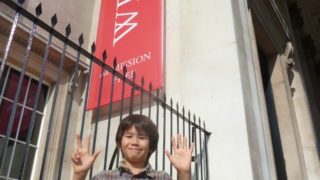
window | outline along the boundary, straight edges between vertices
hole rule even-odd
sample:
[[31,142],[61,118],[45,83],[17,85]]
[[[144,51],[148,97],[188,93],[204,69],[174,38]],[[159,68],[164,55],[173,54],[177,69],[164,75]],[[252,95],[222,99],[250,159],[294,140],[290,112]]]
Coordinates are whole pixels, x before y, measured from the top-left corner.
[[[13,179],[17,179],[20,171],[21,155],[24,149],[32,114],[36,96],[38,81],[30,77],[25,75],[21,86],[19,99],[9,140],[5,155],[4,163],[0,173],[0,179],[6,178]],[[6,66],[3,74],[0,80],[0,145],[3,141],[8,127],[11,111],[14,101],[20,75],[20,72],[8,66]],[[32,138],[29,147],[29,151],[26,163],[26,167],[23,179],[30,179],[35,155],[38,146],[37,145],[40,129],[44,113],[48,92],[48,86],[42,84],[38,105],[36,112],[36,117],[34,126],[32,130]]]

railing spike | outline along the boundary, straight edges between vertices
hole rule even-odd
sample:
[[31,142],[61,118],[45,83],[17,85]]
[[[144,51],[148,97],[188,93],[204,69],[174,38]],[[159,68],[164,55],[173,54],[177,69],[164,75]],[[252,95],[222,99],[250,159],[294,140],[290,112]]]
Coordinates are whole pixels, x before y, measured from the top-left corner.
[[18,0],[19,5],[22,5],[25,1],[26,0]]
[[66,37],[70,37],[69,36],[71,33],[71,24],[68,24],[66,28]]
[[94,41],[91,46],[91,54],[93,55],[96,49],[95,41]]
[[116,69],[117,65],[117,58],[115,57],[113,62],[113,66],[114,70]]
[[127,69],[126,64],[123,68],[123,73],[124,77],[126,77]]
[[152,82],[150,82],[149,85],[149,92],[151,92],[153,88],[152,86]]
[[36,16],[39,17],[42,13],[42,7],[40,2],[39,4],[36,8]]
[[54,14],[51,19],[51,24],[53,28],[57,23],[57,16],[58,15]]
[[106,50],[104,50],[102,56],[104,62],[105,62],[107,57],[107,53]]
[[81,35],[80,34],[78,41],[79,39],[79,45],[82,46],[84,41],[83,34],[82,32]]
[[133,79],[137,78],[136,77],[136,71],[133,71]]

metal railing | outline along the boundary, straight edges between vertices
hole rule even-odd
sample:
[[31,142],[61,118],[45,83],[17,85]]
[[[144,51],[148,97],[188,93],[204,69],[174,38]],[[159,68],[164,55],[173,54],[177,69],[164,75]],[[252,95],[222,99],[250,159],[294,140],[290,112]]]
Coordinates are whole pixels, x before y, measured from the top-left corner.
[[[29,12],[22,7],[24,0],[20,0],[16,3],[10,0],[0,0],[6,6],[16,11],[6,45],[3,50],[3,57],[1,58],[0,79],[1,79],[8,60],[9,52],[11,49],[13,38],[19,23],[20,15],[33,23],[29,36],[28,44],[25,48],[25,53],[13,104],[5,134],[0,137],[1,142],[0,151],[0,173],[5,163],[13,163],[4,161],[9,142],[16,113],[23,79],[25,75],[32,44],[38,27],[48,32],[48,37],[45,43],[43,60],[40,74],[31,118],[26,139],[24,145],[19,166],[19,172],[18,179],[23,179],[26,167],[26,163],[30,147],[30,143],[35,122],[41,87],[43,83],[51,44],[54,37],[63,43],[56,80],[50,111],[46,113],[49,117],[47,132],[43,153],[41,166],[40,179],[45,179],[46,159],[50,153],[48,149],[50,142],[57,103],[59,87],[66,54],[68,48],[74,49],[77,53],[74,64],[74,74],[78,74],[79,68],[80,56],[90,59],[89,74],[86,81],[85,95],[80,132],[81,139],[84,135],[84,126],[86,119],[86,108],[88,100],[91,70],[92,65],[96,64],[102,67],[101,75],[105,71],[111,72],[112,76],[109,110],[107,121],[107,135],[105,145],[105,153],[103,169],[110,169],[119,164],[119,153],[116,147],[111,158],[109,157],[107,151],[111,150],[109,140],[113,107],[113,99],[115,79],[116,77],[120,79],[122,84],[122,88],[119,112],[119,119],[121,120],[125,113],[125,102],[124,93],[126,85],[131,88],[131,96],[129,100],[129,114],[134,113],[137,108],[139,113],[143,115],[143,110],[147,109],[146,115],[151,117],[152,112],[152,108],[156,108],[155,117],[156,127],[163,126],[159,142],[162,141],[163,149],[170,147],[172,153],[172,146],[167,144],[165,135],[170,133],[171,138],[177,132],[189,137],[189,143],[194,142],[196,145],[193,160],[195,163],[193,172],[195,179],[209,179],[207,143],[211,133],[206,130],[205,123],[199,118],[186,111],[184,107],[180,108],[178,103],[174,104],[172,98],[168,101],[165,93],[160,99],[160,90],[153,91],[152,83],[150,83],[148,89],[144,87],[145,83],[143,77],[139,86],[136,82],[136,76],[134,72],[132,80],[125,77],[127,69],[123,67],[123,73],[116,71],[117,59],[113,60],[113,67],[106,65],[107,55],[105,50],[101,60],[94,56],[96,47],[93,42],[90,53],[82,47],[84,41],[82,34],[79,38],[78,44],[69,39],[71,32],[71,26],[67,25],[65,36],[54,29],[58,21],[56,15],[52,16],[50,26],[38,18],[42,13],[41,3],[35,10],[35,15]],[[61,179],[62,172],[68,134],[74,97],[78,76],[74,75],[72,79],[72,84],[69,95],[66,114],[64,124],[62,144],[59,155],[58,170],[57,179]],[[97,135],[100,121],[99,120],[102,107],[100,102],[102,91],[103,79],[101,77],[97,110],[93,111],[95,115],[92,152],[96,151]],[[155,153],[155,169],[160,170],[166,170],[165,154],[157,150]],[[1,176],[0,178],[11,179],[8,174],[5,176]],[[170,175],[173,175],[172,164],[170,167]],[[135,96],[135,91],[139,91],[141,95]],[[92,169],[89,176],[92,177]],[[159,114],[161,109],[163,115]],[[171,129],[167,130],[168,125]],[[109,167],[106,166],[109,161]],[[144,98],[148,98],[147,102]],[[140,103],[135,102],[140,100]],[[1,89],[6,87],[0,87]],[[9,166],[9,169],[13,167]]]

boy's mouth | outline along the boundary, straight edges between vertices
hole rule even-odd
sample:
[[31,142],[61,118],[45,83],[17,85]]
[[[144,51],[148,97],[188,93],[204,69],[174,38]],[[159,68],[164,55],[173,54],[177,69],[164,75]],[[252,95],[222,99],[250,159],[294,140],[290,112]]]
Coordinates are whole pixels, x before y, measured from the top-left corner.
[[129,148],[129,151],[141,151],[141,149],[137,148]]

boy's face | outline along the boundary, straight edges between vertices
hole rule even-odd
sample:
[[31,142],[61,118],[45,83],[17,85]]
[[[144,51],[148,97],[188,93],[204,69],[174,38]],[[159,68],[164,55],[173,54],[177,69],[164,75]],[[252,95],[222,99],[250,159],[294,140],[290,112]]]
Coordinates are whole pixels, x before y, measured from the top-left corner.
[[121,140],[120,148],[125,159],[126,160],[131,162],[132,163],[145,163],[149,152],[149,146],[150,142],[149,138],[146,133],[142,131],[139,131],[133,126],[124,132],[124,133]]

